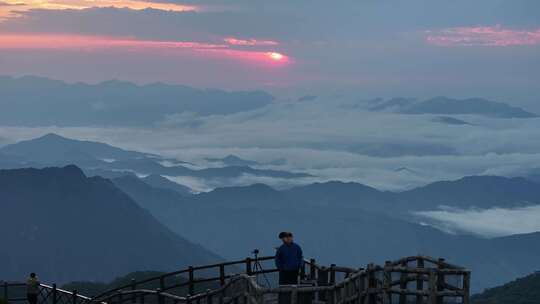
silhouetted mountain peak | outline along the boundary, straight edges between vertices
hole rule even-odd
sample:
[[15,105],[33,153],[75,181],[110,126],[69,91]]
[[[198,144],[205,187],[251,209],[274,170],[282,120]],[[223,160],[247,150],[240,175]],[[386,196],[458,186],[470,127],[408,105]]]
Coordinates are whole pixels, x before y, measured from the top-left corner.
[[49,133],[40,137],[22,141],[0,148],[0,153],[8,155],[14,155],[31,162],[36,162],[44,164],[55,165],[69,163],[76,163],[80,161],[111,159],[127,159],[145,157],[147,154],[132,151],[124,150],[104,143],[66,138],[54,133]]
[[332,181],[326,182],[318,182],[305,186],[298,187],[292,189],[308,189],[313,190],[317,189],[326,191],[331,190],[342,190],[346,189],[353,190],[363,190],[374,191],[379,192],[379,190],[369,186],[360,183],[354,182]]
[[40,169],[32,168],[28,168],[5,170],[0,170],[0,176],[6,178],[29,177],[33,177],[41,179],[47,178],[50,179],[60,179],[68,181],[79,181],[87,178],[83,171],[78,167],[74,165],[69,165],[64,167],[51,167]]
[[85,174],[84,173],[80,168],[75,165],[68,165],[60,169],[63,170],[60,172],[65,172],[65,174],[71,176],[69,177],[86,178]]
[[55,133],[48,133],[40,137],[35,139],[36,141],[39,140],[48,140],[46,141],[55,140],[68,140],[68,139],[59,135]]
[[215,261],[218,257],[201,247],[178,236],[165,227],[108,180],[99,177],[87,178],[78,167],[72,165],[60,168],[0,170],[0,201],[2,205],[0,230],[17,232],[3,236],[3,241],[10,246],[10,250],[0,252],[0,266],[3,275],[9,278],[21,277],[32,270],[55,281],[62,281],[85,278],[91,280],[109,279],[119,274],[140,269],[154,269],[171,270],[206,262]]

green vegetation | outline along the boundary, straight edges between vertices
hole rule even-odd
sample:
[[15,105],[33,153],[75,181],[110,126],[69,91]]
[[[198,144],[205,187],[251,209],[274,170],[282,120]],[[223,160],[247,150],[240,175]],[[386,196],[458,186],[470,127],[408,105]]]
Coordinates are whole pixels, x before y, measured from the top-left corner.
[[516,280],[495,288],[489,289],[482,293],[472,297],[472,304],[536,304],[540,303],[540,272],[535,273],[530,275]]

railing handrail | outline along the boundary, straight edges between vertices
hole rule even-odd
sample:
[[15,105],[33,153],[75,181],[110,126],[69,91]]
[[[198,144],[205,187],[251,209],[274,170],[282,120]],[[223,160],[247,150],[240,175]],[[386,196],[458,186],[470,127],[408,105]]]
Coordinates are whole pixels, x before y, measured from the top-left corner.
[[[53,286],[41,283],[40,282],[39,287],[52,291],[54,291],[53,290],[58,293],[67,295],[71,297],[75,296],[76,297],[83,300],[87,301],[91,301],[93,299],[90,297],[79,294],[74,291],[70,291],[56,287],[56,285],[55,284],[51,285]],[[4,281],[0,287],[6,288],[15,287],[26,287],[27,285],[26,283],[20,282],[10,282]],[[20,301],[27,300],[25,299],[5,299],[8,300],[14,301],[15,300]]]
[[[175,300],[178,303],[193,303],[198,300],[207,297],[221,294],[232,285],[241,280],[247,282],[250,288],[254,293],[259,295],[268,294],[275,294],[295,292],[300,293],[330,292],[335,291],[360,278],[366,278],[370,272],[389,271],[401,271],[405,267],[396,267],[388,263],[386,267],[376,266],[366,269],[360,269],[343,280],[333,285],[325,286],[313,286],[291,285],[276,287],[272,288],[259,285],[255,278],[246,274],[239,274],[230,279],[226,284],[217,289],[211,290],[193,295],[183,296],[179,296],[154,290],[148,290],[144,289],[136,290],[120,291],[116,294],[112,294],[104,300],[105,302],[121,294],[123,295],[138,294],[158,295]],[[462,297],[466,295],[465,287],[447,291],[442,290],[428,291],[392,289],[392,284],[380,289],[377,293],[400,294],[404,294],[416,296],[455,296]],[[468,270],[463,269],[443,268],[411,268],[409,272],[422,274],[436,271],[441,274],[471,274]],[[366,292],[373,293],[376,291],[371,290]]]
[[[155,295],[159,297],[161,304],[163,298],[172,299],[174,303],[191,303],[204,297],[211,297],[219,293],[224,296],[230,286],[239,280],[248,280],[248,285],[241,285],[245,293],[252,293],[257,297],[265,294],[298,293],[314,292],[334,296],[341,291],[350,293],[351,287],[354,291],[361,283],[365,291],[357,291],[357,295],[370,296],[380,294],[386,297],[397,294],[401,297],[412,296],[434,299],[441,299],[445,297],[460,297],[468,302],[470,283],[470,271],[464,268],[447,263],[443,260],[420,255],[403,258],[395,261],[387,261],[383,266],[368,264],[366,268],[355,269],[346,267],[340,267],[333,264],[329,267],[317,265],[314,259],[306,260],[301,274],[307,274],[305,265],[309,265],[309,277],[314,285],[308,286],[297,285],[274,287],[264,287],[259,285],[254,275],[264,273],[278,271],[274,269],[255,271],[252,267],[255,261],[272,260],[273,256],[254,258],[193,267],[160,275],[137,282],[133,281],[129,284],[106,291],[97,296],[92,298],[62,289],[44,284],[40,284],[41,288],[78,299],[80,304],[98,303],[105,304],[119,299],[119,304],[128,298],[133,299],[139,295],[143,298],[147,295]],[[221,281],[221,287],[203,292],[195,293],[194,283]],[[183,273],[189,273],[189,281],[165,287],[165,278]],[[193,272],[197,270],[205,270],[219,267],[220,276],[207,278],[196,279]],[[228,274],[224,272],[224,266],[241,265],[246,265],[246,273]],[[168,289],[190,285],[190,291],[186,297],[166,292]],[[147,289],[136,289],[137,285],[159,280],[161,288],[155,290]],[[460,276],[460,285],[452,285],[444,280],[444,276],[455,276]],[[415,281],[422,286],[423,282],[427,282],[429,288],[418,287],[414,289],[407,289],[407,282]],[[4,286],[22,287],[27,284],[17,282],[3,282]],[[347,275],[338,281],[336,279],[336,272],[342,272]],[[17,301],[24,301],[18,298],[10,300]],[[131,295],[125,299],[122,295]],[[399,278],[394,280],[396,274]]]
[[[253,262],[256,261],[266,261],[275,259],[275,256],[262,256],[264,257],[251,258],[247,258],[240,260],[236,260],[206,265],[197,266],[193,266],[183,269],[167,273],[139,281],[135,281],[128,284],[105,291],[92,298],[94,299],[98,299],[108,295],[108,294],[115,293],[121,290],[131,288],[134,284],[137,285],[148,283],[153,281],[162,280],[166,278],[183,274],[188,274],[194,271],[206,270],[215,268],[218,269],[228,266],[240,265],[244,265],[249,261]],[[191,283],[198,283],[216,281],[216,282],[222,279],[227,279],[235,276],[241,273],[235,273],[231,275],[226,275],[223,277],[216,277],[211,280],[201,279],[203,280],[196,280],[189,282],[178,284],[164,288],[163,290],[169,290],[175,288],[187,286]],[[337,272],[350,273],[355,271],[355,269],[337,266],[334,265],[327,267],[315,264],[312,266],[316,269],[332,269]],[[252,271],[251,274],[258,274],[276,272],[279,270],[275,269],[268,269],[266,270]],[[311,266],[315,260],[311,259],[310,260],[304,259],[304,263]]]

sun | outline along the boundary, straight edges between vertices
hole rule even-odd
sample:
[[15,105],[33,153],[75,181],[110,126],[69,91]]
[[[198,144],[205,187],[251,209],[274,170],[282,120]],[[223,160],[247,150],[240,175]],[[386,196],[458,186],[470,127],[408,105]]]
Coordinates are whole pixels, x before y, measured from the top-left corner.
[[286,57],[282,54],[277,52],[271,52],[267,53],[268,57],[273,60],[276,61],[280,61],[284,59]]

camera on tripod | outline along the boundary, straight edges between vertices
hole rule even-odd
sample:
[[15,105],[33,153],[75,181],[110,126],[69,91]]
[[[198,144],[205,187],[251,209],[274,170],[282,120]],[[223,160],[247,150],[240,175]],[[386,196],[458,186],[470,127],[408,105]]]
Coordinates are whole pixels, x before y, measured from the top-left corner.
[[259,281],[259,274],[262,274],[262,278],[263,277],[266,284],[266,287],[270,288],[271,286],[270,282],[267,277],[264,269],[260,262],[259,257],[260,250],[259,249],[255,249],[250,253],[252,253],[254,257],[253,266],[253,270],[252,270],[255,275],[255,278],[258,283]]

